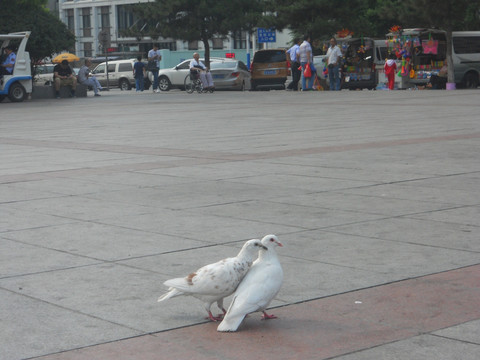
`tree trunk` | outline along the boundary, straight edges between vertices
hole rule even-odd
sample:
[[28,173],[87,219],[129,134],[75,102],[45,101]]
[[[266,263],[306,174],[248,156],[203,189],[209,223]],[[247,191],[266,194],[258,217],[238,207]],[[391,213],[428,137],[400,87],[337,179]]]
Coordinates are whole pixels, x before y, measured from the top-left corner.
[[210,52],[209,39],[206,37],[202,37],[202,41],[204,45],[205,53],[204,57],[205,61],[204,62],[206,67],[210,68]]

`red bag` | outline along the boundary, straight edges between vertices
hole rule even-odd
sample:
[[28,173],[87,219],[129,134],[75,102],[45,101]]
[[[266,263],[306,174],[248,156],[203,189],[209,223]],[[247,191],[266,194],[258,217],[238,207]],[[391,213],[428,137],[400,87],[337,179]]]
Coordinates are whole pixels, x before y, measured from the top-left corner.
[[305,66],[304,73],[304,77],[309,78],[312,76],[311,67],[310,69],[310,65],[308,62]]

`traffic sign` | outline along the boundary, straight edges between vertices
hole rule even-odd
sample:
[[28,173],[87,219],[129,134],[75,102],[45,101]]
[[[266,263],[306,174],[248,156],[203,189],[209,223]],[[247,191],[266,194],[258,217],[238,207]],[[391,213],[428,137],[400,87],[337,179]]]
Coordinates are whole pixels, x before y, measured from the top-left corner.
[[274,29],[257,28],[258,43],[276,42],[276,30]]

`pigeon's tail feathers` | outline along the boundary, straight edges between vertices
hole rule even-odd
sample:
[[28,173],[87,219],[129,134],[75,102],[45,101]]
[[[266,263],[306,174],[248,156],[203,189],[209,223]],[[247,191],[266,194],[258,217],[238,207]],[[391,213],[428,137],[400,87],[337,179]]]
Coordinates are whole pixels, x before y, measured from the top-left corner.
[[237,331],[238,328],[242,322],[246,315],[247,314],[239,314],[235,316],[229,316],[228,311],[227,313],[222,321],[219,325],[217,329],[217,331],[222,332],[233,332]]
[[193,284],[192,280],[193,278],[196,274],[194,272],[192,275],[191,273],[188,277],[182,278],[176,278],[165,281],[164,284],[166,286],[177,289],[181,291],[183,291],[190,292]]
[[174,297],[183,295],[184,293],[174,288],[170,288],[169,291],[160,297],[159,297],[157,301],[160,302]]

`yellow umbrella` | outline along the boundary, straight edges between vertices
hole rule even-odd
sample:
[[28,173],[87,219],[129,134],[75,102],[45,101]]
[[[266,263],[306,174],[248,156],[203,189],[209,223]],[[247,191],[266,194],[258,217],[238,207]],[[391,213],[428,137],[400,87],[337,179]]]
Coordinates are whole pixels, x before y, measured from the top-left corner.
[[67,53],[62,53],[54,58],[52,61],[54,63],[60,63],[64,60],[66,60],[69,62],[79,61],[80,59],[75,54]]

